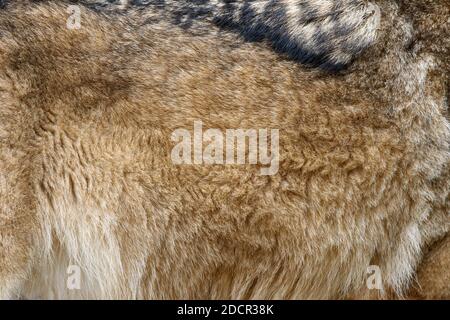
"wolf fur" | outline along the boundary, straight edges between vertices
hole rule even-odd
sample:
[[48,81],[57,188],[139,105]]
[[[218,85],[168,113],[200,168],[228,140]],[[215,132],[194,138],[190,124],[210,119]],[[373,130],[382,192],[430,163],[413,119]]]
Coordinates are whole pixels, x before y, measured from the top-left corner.
[[340,71],[350,63],[362,52],[374,43],[380,18],[380,11],[376,4],[362,0],[285,0],[281,1],[265,0],[209,0],[203,1],[171,0],[81,0],[71,2],[83,4],[100,12],[116,13],[139,16],[146,24],[163,19],[171,23],[191,32],[200,33],[210,32],[212,23],[226,30],[231,30],[239,34],[247,41],[266,42],[275,50],[289,58],[296,60],[306,65],[321,68],[328,71]]
[[[449,153],[448,92],[449,50],[449,1],[372,1],[381,14],[374,43],[339,74],[325,73],[285,59],[266,46],[248,42],[231,32],[192,34],[164,19],[154,24],[137,23],[135,16],[117,14],[116,18],[82,7],[81,29],[67,29],[67,3],[9,3],[0,12],[0,297],[5,298],[84,298],[153,299],[157,298],[214,299],[384,298],[405,296],[422,279],[431,285],[433,280],[421,278],[421,262],[426,269],[433,246],[449,232]],[[258,166],[176,165],[170,160],[173,130],[192,127],[194,120],[202,120],[205,128],[278,128],[280,132],[280,166],[276,176],[260,176]],[[382,278],[381,290],[370,291],[367,286],[368,266],[379,266]],[[77,265],[82,274],[80,289],[68,289],[68,267]],[[436,248],[441,257],[448,256],[448,250]],[[361,48],[367,42],[362,35]]]

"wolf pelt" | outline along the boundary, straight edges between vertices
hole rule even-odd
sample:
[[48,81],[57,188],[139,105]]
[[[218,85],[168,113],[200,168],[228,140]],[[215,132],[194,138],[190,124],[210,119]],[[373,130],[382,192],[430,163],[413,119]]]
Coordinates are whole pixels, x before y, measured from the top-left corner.
[[[397,1],[371,1],[379,15],[374,43],[351,59],[353,63],[336,75],[287,60],[266,46],[248,42],[233,33],[191,34],[165,20],[152,24],[141,24],[123,14],[113,20],[107,15],[82,7],[81,29],[67,29],[67,5],[58,1],[33,4],[9,3],[0,12],[0,297],[5,298],[89,298],[150,299],[158,298],[265,299],[402,297],[415,287],[416,274],[423,279],[419,265],[428,266],[429,248],[449,232],[449,130],[448,115],[449,1]],[[272,128],[280,130],[280,166],[276,176],[261,176],[258,165],[175,165],[169,156],[174,145],[170,135],[178,128],[191,129],[195,120],[201,120],[205,128]],[[369,291],[367,286],[368,266],[381,268],[382,290]],[[67,269],[76,265],[82,274],[79,290],[67,288]],[[436,255],[446,256],[445,245],[439,246]]]
[[211,32],[211,23],[224,29],[233,31],[239,34],[248,41],[267,42],[275,51],[301,63],[331,71],[338,71],[344,68],[375,41],[376,31],[379,24],[380,14],[377,6],[370,2],[362,0],[283,0],[279,1],[267,0],[206,0],[202,1],[178,0],[77,0],[69,2],[85,5],[100,12],[134,15],[135,20],[138,16],[143,23],[148,24],[162,19],[193,33],[206,33]]

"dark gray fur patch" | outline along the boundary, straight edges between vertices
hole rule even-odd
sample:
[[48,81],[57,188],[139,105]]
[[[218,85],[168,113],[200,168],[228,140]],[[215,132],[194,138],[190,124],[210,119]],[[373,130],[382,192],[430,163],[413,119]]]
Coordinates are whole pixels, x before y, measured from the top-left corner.
[[[68,0],[73,3],[81,3],[94,10],[113,13],[126,14],[129,10],[145,12],[150,11],[155,13],[146,23],[155,23],[159,19],[163,19],[183,29],[200,33],[208,32],[208,24],[213,23],[223,29],[240,34],[245,41],[254,42],[265,41],[277,52],[311,67],[318,67],[331,72],[342,70],[346,67],[365,49],[371,44],[373,30],[363,30],[374,26],[364,24],[369,16],[361,14],[367,6],[367,2],[362,0],[334,0],[331,7],[325,5],[330,1],[322,0],[293,0],[289,1],[267,0],[121,0]],[[298,17],[287,14],[293,7],[298,13]],[[8,0],[0,0],[0,5],[4,3]]]

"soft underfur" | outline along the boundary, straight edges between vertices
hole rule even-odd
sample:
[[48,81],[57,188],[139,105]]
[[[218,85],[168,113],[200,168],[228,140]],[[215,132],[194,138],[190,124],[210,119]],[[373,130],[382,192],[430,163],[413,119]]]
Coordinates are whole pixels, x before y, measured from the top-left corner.
[[[56,2],[9,4],[0,11],[0,297],[9,298],[335,298],[400,297],[413,287],[417,268],[430,297],[445,293],[445,288],[436,293],[436,279],[446,279],[441,269],[448,265],[448,245],[443,242],[422,259],[449,230],[449,137],[448,109],[449,1],[372,1],[380,15],[374,44],[363,52],[355,52],[354,63],[336,75],[285,59],[263,44],[250,43],[231,32],[193,34],[164,20],[147,25],[136,15],[109,16],[82,8],[82,29],[66,29],[66,4]],[[191,129],[195,120],[202,120],[205,128],[272,128],[280,130],[280,166],[276,176],[262,176],[256,165],[175,165],[171,160],[171,134],[177,128]],[[377,264],[382,271],[383,291],[367,291],[367,267]],[[66,289],[67,269],[72,264],[82,268],[81,290]],[[436,277],[426,277],[430,269]]]

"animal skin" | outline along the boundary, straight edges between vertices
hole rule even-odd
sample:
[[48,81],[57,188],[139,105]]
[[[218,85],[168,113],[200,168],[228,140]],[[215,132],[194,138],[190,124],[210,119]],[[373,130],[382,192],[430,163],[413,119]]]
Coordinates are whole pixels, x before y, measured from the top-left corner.
[[[67,5],[58,1],[33,4],[22,1],[8,3],[0,12],[0,298],[108,298],[129,299],[202,298],[209,299],[402,298],[413,292],[420,298],[448,298],[448,288],[438,280],[448,277],[448,244],[444,238],[449,230],[449,149],[450,127],[448,122],[449,20],[450,1],[371,1],[370,6],[380,13],[372,43],[363,37],[337,43],[348,47],[352,59],[340,59],[335,44],[324,46],[326,59],[312,65],[290,61],[264,43],[249,42],[239,31],[192,33],[166,19],[144,24],[149,13],[111,16],[81,7],[81,29],[67,29]],[[176,165],[171,158],[173,132],[181,128],[192,131],[194,121],[202,121],[204,129],[261,128],[279,129],[279,169],[275,175],[260,175],[260,165]],[[382,288],[370,291],[367,285],[368,267],[376,265],[381,270]],[[82,273],[80,289],[70,290],[67,285],[67,269],[76,265]],[[330,73],[324,64],[338,65],[339,73]],[[309,22],[322,28],[321,17]]]

